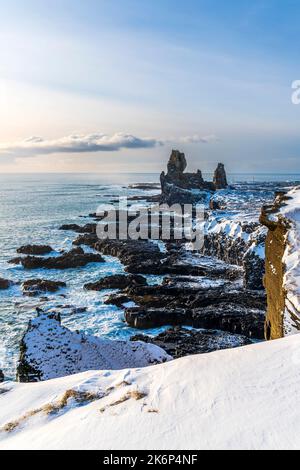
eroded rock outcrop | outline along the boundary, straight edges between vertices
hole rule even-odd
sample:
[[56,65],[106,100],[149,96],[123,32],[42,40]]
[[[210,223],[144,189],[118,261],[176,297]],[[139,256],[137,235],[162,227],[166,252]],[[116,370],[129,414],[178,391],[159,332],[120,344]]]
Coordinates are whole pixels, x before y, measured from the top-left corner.
[[215,189],[224,189],[228,186],[226,172],[225,173],[225,168],[223,163],[219,163],[214,173],[214,177],[213,182],[215,186]]
[[35,382],[73,374],[93,369],[97,370],[120,369],[142,367],[166,361],[172,359],[164,350],[155,345],[141,342],[110,340],[92,336],[79,332],[73,332],[61,325],[60,317],[57,313],[47,314],[43,313],[30,321],[20,345],[20,358],[17,370],[17,379],[21,382]]
[[215,172],[215,177],[214,182],[205,181],[202,176],[202,172],[198,169],[196,173],[186,173],[184,172],[187,166],[185,154],[173,149],[167,166],[168,171],[166,175],[163,171],[160,177],[162,194],[161,192],[161,202],[166,203],[170,205],[178,203],[181,204],[195,204],[198,202],[208,202],[211,193],[218,189],[227,187],[227,182],[225,169],[223,164],[219,164]]
[[266,271],[264,282],[267,294],[268,304],[265,326],[265,335],[266,339],[275,339],[292,334],[299,333],[300,329],[300,186],[287,193],[282,192],[277,194],[273,204],[262,208],[261,221],[268,228],[268,232],[266,242]]

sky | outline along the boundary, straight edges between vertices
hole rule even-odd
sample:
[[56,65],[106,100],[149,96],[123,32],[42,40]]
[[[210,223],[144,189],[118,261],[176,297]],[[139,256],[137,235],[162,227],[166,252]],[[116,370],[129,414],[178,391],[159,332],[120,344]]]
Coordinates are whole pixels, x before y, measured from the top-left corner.
[[300,173],[300,106],[292,103],[292,81],[300,80],[299,35],[300,2],[296,0],[124,0],[0,0],[0,172],[159,172],[164,169],[171,149],[175,148],[185,152],[190,170],[212,171],[218,162],[223,162],[231,173]]

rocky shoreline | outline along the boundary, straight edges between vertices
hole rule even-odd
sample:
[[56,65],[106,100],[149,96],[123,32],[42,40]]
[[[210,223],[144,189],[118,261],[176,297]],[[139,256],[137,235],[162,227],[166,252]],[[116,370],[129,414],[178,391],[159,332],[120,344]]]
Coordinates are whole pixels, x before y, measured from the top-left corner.
[[[172,194],[180,204],[205,200],[205,218],[203,222],[204,242],[202,249],[197,252],[189,251],[186,240],[145,240],[99,239],[96,232],[98,223],[102,222],[105,216],[92,213],[87,216],[90,220],[85,224],[65,224],[57,228],[74,235],[73,244],[74,248],[68,251],[55,252],[49,245],[25,245],[16,250],[19,256],[9,261],[29,271],[42,268],[45,272],[53,269],[60,270],[75,269],[94,263],[99,263],[99,279],[82,285],[82,290],[107,293],[104,302],[123,311],[125,324],[137,331],[132,340],[140,339],[146,343],[156,345],[173,357],[214,351],[220,349],[244,345],[264,338],[264,327],[266,306],[266,296],[263,285],[264,267],[264,247],[267,230],[257,221],[248,219],[241,214],[233,217],[230,198],[235,191],[234,187],[228,187],[224,166],[219,164],[212,183],[205,182],[200,171],[196,173],[184,173],[186,162],[184,154],[173,150],[168,166],[168,173],[161,178],[161,195],[144,194],[143,201],[150,204],[154,200],[166,203],[168,191],[165,185],[173,185]],[[46,343],[47,333],[42,340],[41,319],[48,315],[50,320],[60,322],[59,310],[47,314],[39,306],[36,319],[32,320],[21,342],[21,354],[18,369],[18,380],[38,380],[46,376],[42,374],[34,358],[34,346],[31,341],[41,341],[40,345],[46,355],[47,348]],[[62,281],[52,282],[45,277],[26,280],[21,286],[24,295],[39,298],[62,289],[67,290],[69,284]],[[124,267],[124,274],[101,276],[101,268],[106,262],[106,256],[117,258]],[[53,354],[57,361],[57,367],[52,364],[56,371],[61,357],[68,348],[67,344],[56,341]],[[152,330],[164,327],[163,331],[155,335],[144,334],[143,330]],[[0,279],[0,289],[10,288],[10,281]],[[71,331],[60,325],[59,329],[61,335],[72,335]],[[162,280],[148,283],[148,276],[158,276]],[[29,347],[32,351],[30,363],[24,351]],[[33,335],[29,335],[36,324],[40,324]],[[65,370],[76,371],[76,359],[71,368]],[[143,190],[148,192],[151,188],[148,183]],[[117,226],[121,215],[117,211]],[[26,375],[31,366],[35,370]],[[186,191],[194,197],[186,197]],[[128,224],[133,219],[129,215]],[[62,310],[67,307],[62,303]]]

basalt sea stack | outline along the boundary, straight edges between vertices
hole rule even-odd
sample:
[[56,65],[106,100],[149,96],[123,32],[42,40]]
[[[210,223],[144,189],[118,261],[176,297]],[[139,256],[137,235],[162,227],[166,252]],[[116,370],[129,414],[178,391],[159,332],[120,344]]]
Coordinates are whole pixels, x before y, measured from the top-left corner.
[[205,181],[200,170],[194,173],[185,172],[187,165],[185,154],[173,149],[167,166],[167,174],[163,171],[160,176],[161,188],[161,203],[174,204],[178,203],[185,204],[193,204],[198,202],[205,201],[209,198],[209,193],[211,193],[218,189],[222,189],[227,187],[227,181],[225,169],[223,164],[219,163],[215,172],[214,181],[212,182]]

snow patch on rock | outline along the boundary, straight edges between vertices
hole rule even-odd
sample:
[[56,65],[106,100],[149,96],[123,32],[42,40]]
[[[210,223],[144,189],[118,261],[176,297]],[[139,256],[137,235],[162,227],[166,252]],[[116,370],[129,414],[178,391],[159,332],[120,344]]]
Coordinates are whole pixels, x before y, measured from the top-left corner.
[[118,340],[110,340],[85,334],[81,332],[74,332],[61,325],[59,315],[42,313],[31,321],[21,343],[21,355],[18,367],[18,376],[21,382],[45,380],[94,369],[122,369],[130,367],[143,367],[172,359],[164,350],[154,345],[143,343]]

